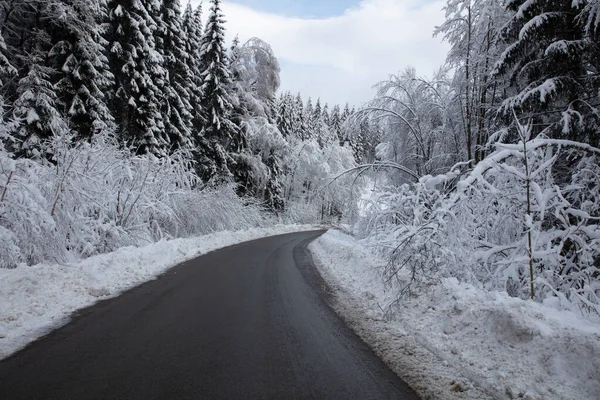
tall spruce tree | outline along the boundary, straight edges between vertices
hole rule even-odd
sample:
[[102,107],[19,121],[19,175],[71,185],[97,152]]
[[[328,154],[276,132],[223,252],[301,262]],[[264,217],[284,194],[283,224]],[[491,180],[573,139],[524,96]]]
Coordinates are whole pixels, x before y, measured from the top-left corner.
[[326,102],[322,110],[322,118],[324,123],[328,126],[329,126],[330,122],[330,115],[329,106]]
[[192,118],[193,120],[191,101],[193,80],[191,72],[187,62],[191,55],[187,53],[186,44],[187,38],[182,26],[181,6],[179,0],[163,0],[160,9],[158,27],[156,34],[157,50],[163,57],[166,74],[162,90],[163,96],[161,103],[161,110],[165,128],[165,133],[168,135],[172,151],[181,148],[191,150],[193,146],[192,133]]
[[342,124],[344,124],[352,114],[348,103],[346,103],[343,111],[341,117]]
[[30,67],[27,75],[20,79],[17,86],[17,97],[13,105],[12,121],[9,126],[9,133],[12,142],[11,149],[17,157],[23,156],[35,158],[39,158],[47,156],[43,142],[55,135],[61,135],[67,132],[68,127],[64,119],[57,109],[56,105],[57,101],[56,93],[49,77],[54,70],[43,65],[43,59],[31,55],[30,62]]
[[[14,78],[18,74],[17,70],[9,59],[8,49],[3,36],[0,32],[0,86],[3,90],[4,86],[7,81]],[[0,97],[5,96],[4,90],[0,91]]]
[[113,76],[109,69],[108,60],[105,53],[105,47],[106,43],[100,32],[101,9],[98,2],[94,0],[86,0],[72,1],[64,0],[60,14],[64,17],[49,25],[50,38],[52,46],[48,54],[48,64],[56,71],[57,81],[54,85],[60,112],[69,122],[70,128],[77,132],[79,137],[89,139],[97,132],[114,126],[114,120],[108,107],[105,92],[113,85]]
[[312,134],[317,140],[320,146],[323,147],[330,143],[331,138],[329,133],[329,129],[325,120],[326,116],[328,120],[328,110],[326,114],[325,111],[327,107],[327,111],[329,106],[322,107],[321,103],[320,98],[318,98],[313,111],[312,122],[313,125],[312,130]]
[[305,129],[302,133],[302,140],[308,140],[314,137],[315,125],[315,115],[313,103],[311,97],[309,97],[304,108],[303,112],[303,116],[305,124]]
[[304,110],[304,102],[299,92],[294,99],[292,115],[292,132],[295,137],[304,140],[306,133],[307,128]]
[[2,34],[6,42],[9,63],[17,69],[19,75],[7,80],[2,89],[10,103],[8,132],[10,144],[8,146],[15,156],[24,156],[35,157],[50,156],[45,150],[44,142],[54,135],[62,135],[68,131],[67,124],[58,109],[58,100],[54,84],[60,72],[48,65],[49,53],[53,45],[51,33],[62,23],[61,18],[65,16],[67,4],[32,0],[28,1],[4,1],[0,4],[3,13]]
[[586,10],[590,10],[591,1],[521,0],[511,0],[506,5],[513,15],[502,34],[508,45],[496,66],[496,74],[506,77],[509,82],[508,93],[514,93],[503,102],[502,109],[510,120],[514,111],[520,119],[532,121],[535,135],[542,132],[547,136],[582,141],[598,146],[600,133],[600,99],[597,88],[600,81],[597,67],[600,50],[598,36],[590,33],[587,27]]
[[193,140],[195,144],[200,142],[200,135],[205,122],[202,107],[202,72],[200,63],[201,55],[201,45],[203,29],[202,24],[202,7],[200,5],[194,10],[189,2],[183,15],[182,29],[185,40],[185,51],[188,56],[185,60],[190,74],[191,85],[188,89],[188,94],[192,119],[191,123]]
[[231,80],[224,40],[224,18],[220,6],[220,0],[212,0],[207,24],[201,41],[200,58],[202,85],[202,95],[201,106],[206,120],[197,149],[199,175],[206,182],[223,180],[232,176],[232,170],[236,166],[231,154],[239,153],[246,145],[240,129],[230,120],[233,108],[228,90]]
[[277,105],[277,125],[280,131],[284,137],[288,137],[292,134],[294,121],[294,100],[290,92],[285,92],[280,95]]
[[163,59],[157,51],[155,41],[156,22],[152,17],[157,11],[157,2],[150,0],[108,0],[108,20],[105,34],[108,44],[110,68],[116,78],[111,101],[111,110],[117,124],[119,135],[122,141],[135,147],[139,153],[149,153],[161,156],[166,154],[169,147],[169,138],[165,133],[165,128],[160,108],[163,95],[160,88],[164,86],[165,73],[162,67]]
[[342,135],[342,122],[341,118],[342,118],[339,105],[336,104],[333,108],[329,120],[329,128],[332,134],[338,141],[342,146],[344,142]]

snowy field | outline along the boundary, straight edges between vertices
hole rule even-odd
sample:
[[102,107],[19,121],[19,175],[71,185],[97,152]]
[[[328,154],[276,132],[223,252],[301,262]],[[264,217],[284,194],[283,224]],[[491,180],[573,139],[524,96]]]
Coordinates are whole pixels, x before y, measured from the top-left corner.
[[324,277],[334,289],[336,296],[336,309],[365,341],[370,344],[379,355],[425,399],[467,399],[600,400],[600,322],[591,321],[569,311],[559,311],[550,304],[541,304],[510,297],[503,293],[491,293],[482,291],[473,286],[459,283],[456,279],[446,279],[420,296],[401,303],[392,317],[385,319],[383,310],[395,299],[384,287],[379,270],[385,262],[377,259],[355,239],[338,231],[330,231],[309,246]]
[[259,228],[233,232],[226,231],[194,238],[163,241],[140,248],[132,247],[122,248],[114,252],[91,257],[80,262],[69,264],[22,266],[15,269],[0,269],[0,359],[5,358],[34,340],[67,323],[74,311],[92,305],[98,301],[115,296],[144,282],[154,279],[175,265],[217,249],[243,242],[264,237],[287,233],[317,229],[317,227],[308,225],[281,225],[270,228]]

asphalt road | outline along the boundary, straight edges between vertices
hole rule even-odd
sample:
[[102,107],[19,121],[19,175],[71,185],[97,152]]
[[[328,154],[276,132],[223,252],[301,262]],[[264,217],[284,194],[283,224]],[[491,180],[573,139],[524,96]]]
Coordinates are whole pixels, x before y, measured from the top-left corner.
[[104,301],[79,313],[70,323],[0,363],[0,400],[24,399],[283,399],[418,399],[415,393],[391,371],[344,323],[329,306],[326,288],[305,247],[323,232],[307,232],[278,236],[249,242],[216,251],[175,267],[159,279],[142,285],[114,299]]

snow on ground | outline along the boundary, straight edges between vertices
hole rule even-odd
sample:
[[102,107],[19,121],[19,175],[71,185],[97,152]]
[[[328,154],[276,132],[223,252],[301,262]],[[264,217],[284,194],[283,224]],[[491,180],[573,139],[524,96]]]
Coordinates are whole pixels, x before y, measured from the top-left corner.
[[550,303],[545,305],[513,298],[505,294],[484,292],[470,285],[460,283],[455,279],[446,279],[420,296],[402,302],[392,317],[386,320],[383,311],[395,298],[384,286],[379,271],[384,262],[376,258],[355,239],[338,231],[330,231],[310,245],[316,264],[336,293],[336,302],[334,306],[363,339],[402,377],[425,399],[513,399],[546,400],[559,399],[600,400],[600,324],[573,313],[554,309]]
[[132,247],[122,248],[112,253],[95,256],[73,264],[22,266],[15,269],[0,269],[0,359],[4,358],[31,342],[68,322],[72,313],[77,310],[91,305],[100,300],[115,296],[142,283],[156,278],[173,266],[214,250],[246,241],[279,234],[317,229],[313,226],[303,225],[280,225],[270,228],[260,228],[234,232],[227,231],[194,238],[163,241],[140,248]]

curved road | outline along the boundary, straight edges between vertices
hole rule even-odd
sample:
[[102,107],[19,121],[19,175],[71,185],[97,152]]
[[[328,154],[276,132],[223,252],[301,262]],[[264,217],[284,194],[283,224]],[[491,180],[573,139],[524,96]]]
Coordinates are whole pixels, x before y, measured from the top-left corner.
[[0,396],[3,400],[24,399],[367,399],[417,400],[416,394],[378,359],[373,353],[343,322],[327,304],[327,291],[306,250],[307,244],[324,232],[319,231],[283,235],[249,242],[216,251],[177,266],[158,279],[139,286],[114,299],[104,301],[79,313],[70,323],[0,363]]

